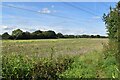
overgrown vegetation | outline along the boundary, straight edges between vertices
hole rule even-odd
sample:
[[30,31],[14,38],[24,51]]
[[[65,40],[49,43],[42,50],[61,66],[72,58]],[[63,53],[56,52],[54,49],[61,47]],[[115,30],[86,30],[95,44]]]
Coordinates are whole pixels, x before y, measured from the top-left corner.
[[[116,67],[117,69],[115,57],[114,56],[109,54],[108,50],[111,49],[106,45],[107,43],[107,39],[66,39],[59,39],[57,40],[53,39],[51,40],[26,40],[21,40],[13,41],[7,40],[9,41],[3,41],[3,76],[6,78],[12,79],[21,78],[21,77],[25,79],[26,78],[35,80],[40,79],[40,78],[45,79],[68,78],[111,78],[115,77],[116,79],[117,75],[118,77]],[[109,48],[104,48],[104,53],[102,52],[103,47],[102,43],[106,47],[108,47]],[[63,53],[65,54],[61,54],[61,52]],[[42,55],[44,54],[45,56]],[[39,45],[39,49],[38,47]]]
[[[63,39],[54,40],[56,39],[48,40],[32,40],[28,41],[24,40],[19,40],[15,41],[9,40],[3,41],[3,53],[2,72],[3,78],[11,80],[16,80],[21,78],[24,79],[34,80],[45,79],[50,79],[52,80],[60,78],[63,79],[70,78],[68,79],[77,78],[118,78],[120,73],[120,71],[118,67],[119,63],[118,61],[117,63],[119,56],[119,51],[118,42],[116,42],[119,37],[118,36],[118,27],[120,20],[120,16],[118,15],[119,7],[120,2],[119,2],[116,8],[112,9],[113,8],[110,8],[110,12],[108,15],[104,15],[104,21],[105,21],[108,32],[109,37],[109,41],[108,43],[106,39]],[[22,36],[23,39],[23,34],[26,35],[26,33],[25,33],[19,30],[20,31],[14,31],[12,35],[13,36],[15,36],[15,38],[21,39],[20,37]],[[35,31],[33,36],[38,38],[38,34],[43,32],[39,31]],[[22,33],[22,35],[18,38],[18,33]],[[9,34],[5,33],[4,35],[8,37]],[[59,33],[59,36],[63,37],[62,34]],[[50,35],[46,35],[48,39],[49,37],[50,39]],[[40,36],[44,36],[41,33]],[[60,51],[63,54],[59,54]],[[29,36],[30,34],[31,33],[27,33]],[[45,55],[43,58],[43,54]],[[43,33],[46,34],[47,32]]]
[[55,79],[59,78],[58,76],[58,72],[59,74],[65,71],[71,64],[72,62],[73,64],[73,60],[69,58],[64,58],[58,59],[55,61],[56,60],[52,60],[49,58],[41,58],[37,59],[35,58],[31,58],[27,56],[23,55],[12,54],[8,56],[3,56],[3,60],[2,65],[3,66],[2,73],[3,78],[9,80],[14,80],[23,79],[32,80],[47,79]]
[[116,69],[117,67],[116,61],[115,57],[111,56],[111,57],[105,59],[104,54],[102,52],[98,52],[94,51],[95,52],[90,53],[77,57],[75,57],[74,62],[69,69],[64,72],[61,74],[60,73],[60,77],[65,78],[116,78],[118,77],[118,73]]
[[[76,67],[78,65],[78,66],[81,64],[77,64],[79,62],[84,65],[85,63],[86,67],[88,65],[84,62],[80,56],[84,56],[87,52],[91,52],[92,53],[94,50],[101,51],[102,47],[102,43],[106,43],[107,40],[105,39],[67,39],[53,39],[51,40],[29,40],[16,40],[18,41],[7,40],[3,41],[3,52],[2,50],[3,56],[3,60],[2,64],[3,68],[3,77],[8,78],[12,80],[17,78],[24,78],[35,79],[35,80],[39,78],[51,79],[62,78],[61,75],[72,67],[76,63]],[[93,56],[92,58],[93,60],[94,55],[93,55],[90,56],[89,56],[90,54],[87,56],[90,58]],[[94,69],[94,66],[93,68],[91,67],[88,71],[91,69],[95,70]],[[89,58],[88,62],[90,60]],[[98,46],[97,48],[95,47]],[[80,57],[75,57],[78,56]],[[80,67],[78,70],[79,71]],[[38,47],[39,45],[39,49]],[[51,55],[52,53],[52,57]],[[81,73],[83,73],[82,71]],[[90,77],[89,75],[88,77]],[[63,78],[65,78],[64,76]],[[91,76],[91,73],[90,74]],[[67,76],[66,77],[67,79]]]
[[106,54],[106,56],[107,54],[106,59],[110,59],[111,56],[115,58],[116,58],[117,62],[116,61],[117,65],[115,66],[117,66],[116,70],[117,68],[117,72],[119,76],[118,78],[120,78],[120,63],[119,65],[120,61],[120,44],[119,46],[120,42],[120,32],[119,34],[120,30],[119,32],[120,28],[120,2],[117,3],[115,8],[110,8],[110,12],[106,15],[107,14],[104,14],[103,19],[106,25],[107,30],[109,39],[108,47],[107,45],[108,49],[105,51],[107,51]]

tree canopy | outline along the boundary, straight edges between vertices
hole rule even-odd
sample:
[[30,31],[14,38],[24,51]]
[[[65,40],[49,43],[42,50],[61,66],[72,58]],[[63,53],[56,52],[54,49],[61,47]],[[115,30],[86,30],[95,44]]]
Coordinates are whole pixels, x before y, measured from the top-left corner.
[[50,30],[46,31],[37,30],[31,33],[26,31],[27,32],[23,32],[21,29],[17,29],[13,31],[12,30],[12,35],[10,35],[6,32],[2,34],[2,38],[5,39],[15,39],[13,40],[20,39],[51,39],[64,38],[106,38],[106,36],[94,35],[84,35],[86,34],[82,35],[64,35],[61,33],[57,33],[57,35],[54,31]]
[[111,8],[110,6],[110,12],[108,14],[104,14],[103,19],[106,25],[107,33],[110,39],[117,39],[118,35],[118,27],[120,27],[120,3],[119,1],[115,8]]
[[2,34],[2,39],[9,39],[10,37],[10,35],[6,32]]

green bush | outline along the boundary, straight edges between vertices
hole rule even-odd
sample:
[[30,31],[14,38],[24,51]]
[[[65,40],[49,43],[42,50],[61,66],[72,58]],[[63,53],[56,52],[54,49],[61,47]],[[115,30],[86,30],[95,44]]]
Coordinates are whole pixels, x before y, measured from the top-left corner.
[[68,68],[73,61],[70,59],[65,59],[59,60],[55,62],[49,59],[46,59],[42,60],[38,62],[34,65],[34,67],[33,71],[35,80],[43,78],[41,79],[55,79],[59,78],[58,74],[64,72],[67,68],[68,70]]
[[32,59],[31,61],[28,57],[27,57],[20,55],[16,55],[12,54],[14,55],[4,56],[3,56],[2,60],[3,58],[2,63],[2,77],[8,80],[15,80],[19,78],[23,78],[25,79],[28,78],[26,79],[31,78],[32,74],[31,75],[31,71],[33,67]]
[[5,55],[3,56],[2,69],[2,74],[3,78],[7,79],[8,80],[13,80],[22,79],[20,78],[27,80],[25,79],[29,80],[33,80],[46,79],[55,79],[59,78],[58,74],[63,72],[70,66],[73,61],[73,60],[69,58],[65,58],[59,59],[55,61],[56,60],[52,60],[48,58],[42,58],[36,59],[28,57],[24,55],[18,55],[12,54],[14,55],[5,56]]
[[100,66],[101,66],[101,67],[104,71],[106,75],[107,76],[111,78],[118,78],[118,71],[117,70],[118,68],[117,55],[118,57],[117,52],[117,44],[115,40],[109,40],[109,43],[105,45],[105,43],[103,47],[105,49],[103,51],[104,55],[104,59],[101,60],[103,61],[98,61],[102,63]]

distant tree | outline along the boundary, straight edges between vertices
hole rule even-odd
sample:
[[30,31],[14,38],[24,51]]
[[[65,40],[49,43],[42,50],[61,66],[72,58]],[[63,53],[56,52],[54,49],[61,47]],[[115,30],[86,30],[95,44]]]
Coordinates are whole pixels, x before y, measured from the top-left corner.
[[108,36],[99,36],[102,38],[108,38]]
[[38,30],[34,32],[31,34],[31,37],[34,39],[43,39],[44,37],[44,35],[42,31]]
[[31,37],[31,36],[30,32],[22,32],[21,36],[18,38],[23,39],[30,39]]
[[79,36],[80,35],[75,36],[77,35],[64,35],[64,38],[78,38]]
[[67,37],[71,38],[75,38],[75,36],[74,35],[70,35]]
[[2,35],[0,35],[0,40],[2,40]]
[[36,31],[32,33],[37,34],[42,33],[42,31],[40,30],[36,30]]
[[44,39],[45,37],[43,33],[38,33],[40,34],[37,34],[38,39]]
[[91,38],[95,38],[95,36],[93,35],[91,35]]
[[96,35],[96,38],[100,38],[100,35]]
[[85,34],[80,36],[83,38],[90,38],[90,36]]
[[64,38],[69,38],[69,35],[64,35]]
[[48,31],[43,32],[44,35],[46,39],[47,39],[54,38],[52,39],[57,38],[57,36],[55,32],[50,30]]
[[76,35],[76,38],[81,38],[81,36],[80,35]]
[[57,33],[57,37],[60,38],[64,38],[64,35],[61,33]]
[[31,33],[31,38],[33,39],[37,39],[38,38],[36,33]]
[[22,35],[23,31],[19,29],[15,29],[17,30],[12,31],[12,37],[15,39],[20,39]]
[[84,35],[86,34],[82,35],[64,35],[61,33],[57,33],[57,35],[54,31],[48,30],[50,31],[45,31],[37,30],[32,33],[28,32],[23,32],[23,31],[19,29],[15,29],[17,30],[12,31],[12,35],[10,37],[10,35],[6,33],[6,35],[9,35],[9,39],[48,39],[61,38],[101,38],[99,37],[104,38],[105,38],[105,36],[95,35]]
[[2,39],[9,39],[10,37],[10,35],[6,32],[2,34]]

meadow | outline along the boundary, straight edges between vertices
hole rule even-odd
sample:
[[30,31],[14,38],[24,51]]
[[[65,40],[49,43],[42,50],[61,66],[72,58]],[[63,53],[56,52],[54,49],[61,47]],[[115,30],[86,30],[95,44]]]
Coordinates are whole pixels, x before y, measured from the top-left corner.
[[45,56],[46,58],[48,55],[48,58],[51,54],[52,52],[56,58],[57,55],[69,55],[69,54],[73,56],[74,55],[78,55],[93,51],[95,50],[100,51],[101,51],[103,47],[102,44],[108,41],[106,40],[108,39],[88,39],[82,38],[84,39],[51,39],[45,40],[47,39],[39,40],[4,40],[3,39],[2,44],[3,42],[2,47],[3,45],[2,49],[3,49],[2,53],[5,54],[12,54],[10,53],[22,54],[34,56],[35,55],[41,57]]
[[64,78],[114,78],[118,77],[116,68],[117,66],[115,57],[111,56],[107,58],[104,57],[106,57],[106,53],[104,49],[104,44],[105,46],[108,42],[108,39],[92,38],[82,38],[78,39],[51,39],[31,40],[3,40],[2,43],[2,50],[3,60],[2,64],[3,68],[2,71],[4,79],[5,78],[13,79],[18,78],[29,78],[30,80],[33,79],[45,78],[49,79]]

